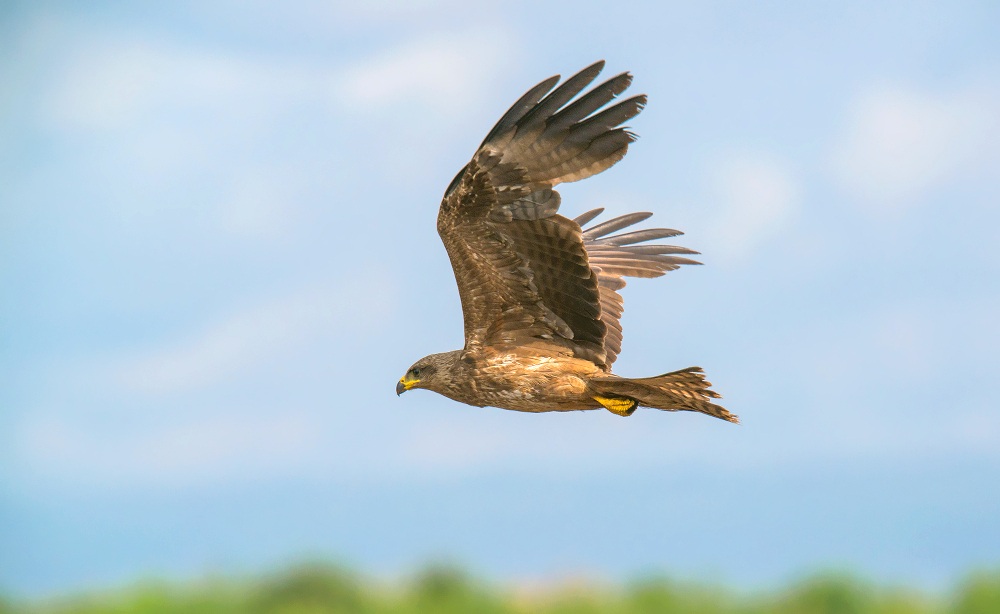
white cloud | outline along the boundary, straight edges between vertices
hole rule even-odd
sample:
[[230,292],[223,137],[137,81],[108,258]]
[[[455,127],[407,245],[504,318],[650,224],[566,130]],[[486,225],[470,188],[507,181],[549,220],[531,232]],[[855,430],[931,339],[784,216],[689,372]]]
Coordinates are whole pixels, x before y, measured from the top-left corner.
[[512,60],[510,53],[500,53],[496,50],[512,48],[510,38],[503,31],[478,29],[463,32],[456,36],[436,35],[414,40],[357,63],[346,69],[338,86],[338,94],[345,103],[355,108],[365,110],[400,104],[423,103],[452,113],[463,109],[480,100],[504,65]]
[[886,306],[860,306],[861,312],[846,311],[808,325],[771,351],[776,355],[797,357],[786,376],[791,377],[804,393],[795,412],[780,417],[781,426],[795,434],[778,451],[788,457],[814,462],[823,461],[843,462],[891,458],[917,462],[957,456],[997,459],[1000,448],[1000,419],[991,385],[1000,375],[996,362],[979,360],[1000,342],[1000,326],[996,325],[997,300],[982,299],[976,304],[961,296],[941,296],[926,300],[899,299]]
[[883,364],[890,365],[894,371],[916,377],[929,377],[933,375],[934,365],[933,351],[934,337],[939,333],[937,325],[928,315],[911,306],[898,306],[880,316],[881,321],[876,325],[878,330],[873,336],[874,345],[886,356]]
[[322,448],[322,431],[305,415],[284,410],[280,414],[263,417],[250,415],[203,417],[178,424],[139,427],[121,426],[112,435],[95,425],[86,426],[66,418],[52,417],[30,420],[22,426],[16,438],[23,469],[37,479],[67,480],[78,485],[120,486],[130,484],[180,485],[266,476],[279,472],[302,471]]
[[885,416],[884,407],[874,402],[858,399],[852,403],[846,402],[835,410],[809,415],[808,424],[797,425],[788,442],[757,455],[761,466],[788,463],[791,459],[803,463],[877,463],[886,460],[923,464],[961,456],[965,458],[996,458],[997,447],[1000,443],[1000,419],[991,408],[963,406],[961,412],[932,422],[926,418],[927,407],[913,407],[914,420],[900,419],[899,415]]
[[250,28],[269,28],[273,30],[293,32],[299,38],[319,38],[325,41],[342,32],[364,27],[384,28],[387,23],[406,21],[412,25],[414,20],[427,21],[436,19],[440,11],[457,5],[464,9],[469,9],[468,3],[459,3],[455,0],[367,0],[363,2],[347,2],[336,0],[295,0],[278,4],[267,0],[216,0],[212,2],[191,4],[190,9],[230,27],[238,23]]
[[[465,408],[463,415],[452,415],[424,420],[408,429],[392,454],[390,472],[433,476],[488,472],[512,468],[526,468],[538,473],[606,469],[609,462],[639,462],[656,465],[682,463],[700,453],[705,447],[699,436],[719,433],[717,424],[711,424],[712,419],[687,413],[670,415],[651,409],[642,410],[642,415],[626,421],[603,411],[554,413],[540,415],[516,414],[493,408]],[[724,456],[712,457],[712,463],[729,468],[733,462]]]
[[713,253],[730,262],[742,259],[784,226],[794,214],[798,204],[800,190],[791,172],[786,165],[765,154],[750,152],[731,153],[717,163],[712,178],[712,186],[716,193],[715,199],[719,204],[716,221],[709,227],[713,229]]
[[311,58],[281,57],[250,57],[242,54],[118,36],[84,36],[77,43],[73,58],[56,67],[56,76],[47,93],[45,109],[49,119],[61,128],[94,130],[131,129],[138,124],[171,117],[171,113],[182,113],[178,119],[190,124],[190,111],[210,115],[217,130],[218,124],[255,126],[272,114],[294,108],[306,101],[328,106],[332,112],[337,104],[354,112],[368,112],[400,104],[423,103],[450,113],[466,109],[485,94],[497,73],[512,59],[510,53],[496,53],[496,47],[509,47],[510,37],[500,30],[482,29],[457,33],[442,32],[415,38],[366,58],[337,63],[322,63]]
[[234,170],[227,193],[219,201],[220,222],[223,229],[235,235],[257,239],[287,236],[294,223],[294,218],[299,209],[298,202],[308,199],[308,192],[320,185],[323,176],[313,169],[291,168],[274,164],[267,165],[240,167]]
[[504,434],[495,429],[484,429],[459,421],[451,420],[447,422],[421,423],[409,434],[400,452],[409,466],[422,470],[438,471],[442,470],[453,471],[481,467],[492,463],[506,456],[505,451],[510,449],[511,442],[508,434]]
[[61,75],[49,97],[49,113],[59,126],[99,130],[130,127],[155,116],[160,120],[165,113],[193,110],[212,113],[218,122],[254,120],[282,105],[304,96],[311,97],[322,91],[313,84],[325,77],[322,69],[266,59],[249,59],[224,53],[146,41],[110,38],[98,41],[85,41],[69,63],[61,67]]
[[949,92],[930,92],[902,86],[878,86],[858,96],[849,108],[846,126],[832,153],[833,172],[845,188],[866,203],[885,209],[901,209],[916,204],[928,191],[957,178],[978,172],[988,165],[993,167],[1000,162],[998,143],[1000,139],[1000,89],[986,85]]
[[[62,25],[62,40],[48,41],[65,51],[40,66],[49,76],[34,89],[39,97],[35,119],[39,127],[73,143],[84,143],[86,154],[75,161],[89,177],[101,178],[88,186],[100,207],[116,207],[115,215],[158,208],[170,217],[196,201],[199,214],[218,222],[218,231],[253,240],[289,237],[295,232],[297,215],[308,202],[317,202],[320,187],[326,194],[372,173],[371,152],[379,157],[379,181],[389,176],[402,183],[426,174],[443,126],[451,126],[474,113],[491,88],[492,80],[514,56],[495,52],[496,47],[510,47],[510,37],[498,29],[422,34],[382,47],[369,56],[319,58],[311,55],[248,54],[237,49],[181,44],[173,41],[79,28],[79,24]],[[412,143],[421,143],[426,156],[414,156],[413,151]],[[316,127],[305,129],[303,117]]]
[[[391,285],[385,276],[373,271],[357,278],[345,280],[337,287],[312,288],[238,312],[199,331],[190,333],[167,345],[150,349],[122,360],[116,370],[115,383],[130,389],[153,394],[158,394],[201,387],[230,377],[265,361],[286,355],[307,340],[318,337],[326,339],[346,334],[358,334],[376,325],[386,316],[393,303]],[[354,296],[370,296],[379,299],[363,305],[354,300]]]

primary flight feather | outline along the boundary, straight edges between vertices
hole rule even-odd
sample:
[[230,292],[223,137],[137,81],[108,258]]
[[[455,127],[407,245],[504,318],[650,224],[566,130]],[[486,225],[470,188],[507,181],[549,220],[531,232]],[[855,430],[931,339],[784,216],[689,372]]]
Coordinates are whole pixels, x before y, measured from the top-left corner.
[[625,417],[641,406],[667,410],[697,411],[736,423],[738,418],[712,401],[718,397],[697,366],[649,378],[623,378],[610,373],[621,346],[624,277],[657,277],[684,264],[699,264],[684,256],[698,253],[686,248],[647,242],[683,234],[673,229],[624,230],[650,217],[650,213],[631,213],[582,229],[603,212],[600,208],[571,219],[559,215],[560,196],[553,187],[600,173],[621,160],[636,137],[621,125],[637,115],[647,102],[643,94],[608,105],[630,86],[631,74],[622,73],[578,95],[594,81],[605,64],[602,60],[561,83],[556,75],[531,88],[498,120],[473,157],[448,186],[439,209],[437,228],[452,263],[463,309],[465,348],[428,356],[416,362],[397,383],[396,393],[423,387],[465,404],[532,412],[604,409]]

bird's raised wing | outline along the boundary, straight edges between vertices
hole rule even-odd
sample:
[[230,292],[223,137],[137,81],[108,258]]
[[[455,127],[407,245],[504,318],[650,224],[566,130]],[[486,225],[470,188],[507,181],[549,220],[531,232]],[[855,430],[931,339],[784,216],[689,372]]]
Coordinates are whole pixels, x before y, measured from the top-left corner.
[[547,79],[524,94],[494,126],[469,164],[457,175],[444,196],[438,215],[438,231],[451,259],[463,307],[466,347],[526,343],[539,339],[564,340],[576,354],[604,365],[605,324],[600,320],[601,309],[597,275],[590,269],[579,225],[557,214],[561,197],[552,188],[559,183],[582,179],[608,168],[623,157],[635,136],[618,126],[641,111],[646,97],[633,97],[594,114],[629,86],[632,77],[624,73],[604,82],[571,104],[566,104],[595,79],[604,65],[601,61],[575,75],[553,90],[560,77]]
[[[555,87],[560,77],[553,77],[535,86],[513,105],[490,132],[469,164],[456,176],[446,192],[438,214],[438,229],[451,259],[463,307],[467,348],[486,345],[519,345],[542,339],[553,340],[577,354],[607,368],[619,351],[621,300],[614,279],[622,274],[606,261],[603,268],[592,268],[580,224],[557,214],[561,198],[552,188],[560,183],[580,180],[609,168],[623,157],[635,136],[620,125],[642,111],[646,96],[636,96],[603,108],[630,85],[631,76],[624,72],[569,102],[593,81],[604,66],[600,61]],[[606,249],[607,259],[615,258],[621,249]],[[612,332],[610,353],[606,345],[610,322]]]

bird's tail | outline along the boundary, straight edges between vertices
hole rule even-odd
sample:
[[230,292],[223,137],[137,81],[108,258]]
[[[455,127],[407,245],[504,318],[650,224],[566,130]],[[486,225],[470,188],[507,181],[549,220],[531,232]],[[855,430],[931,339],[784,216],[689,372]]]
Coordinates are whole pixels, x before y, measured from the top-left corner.
[[710,401],[722,397],[718,393],[710,389],[711,383],[705,380],[703,371],[699,366],[685,369],[654,377],[631,379],[614,376],[596,377],[589,381],[589,386],[595,400],[614,413],[624,416],[631,415],[639,405],[643,406],[670,411],[684,410],[701,412],[734,423],[739,423],[739,418],[722,407]]

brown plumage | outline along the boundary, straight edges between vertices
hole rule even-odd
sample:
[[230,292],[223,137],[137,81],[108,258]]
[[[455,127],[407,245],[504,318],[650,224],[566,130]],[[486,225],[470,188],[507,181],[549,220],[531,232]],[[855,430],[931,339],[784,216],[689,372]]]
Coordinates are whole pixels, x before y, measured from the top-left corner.
[[622,290],[625,277],[657,277],[684,264],[699,264],[683,256],[698,253],[682,247],[646,243],[682,234],[677,230],[655,229],[620,232],[650,217],[650,213],[632,213],[583,229],[603,211],[599,208],[571,220],[558,214],[560,195],[553,188],[560,183],[580,180],[606,170],[621,159],[636,136],[620,125],[639,114],[647,100],[643,94],[606,106],[632,83],[628,72],[615,76],[577,97],[601,72],[604,62],[598,62],[556,86],[559,76],[544,80],[521,97],[493,127],[471,160],[449,184],[439,210],[437,227],[453,266],[464,313],[465,348],[428,356],[415,363],[397,385],[397,392],[424,387],[466,404],[532,412],[596,409],[602,406],[619,415],[629,415],[640,405],[659,409],[698,411],[737,423],[737,417],[710,400],[718,397],[697,366],[641,380],[613,376],[611,367],[621,349]]

